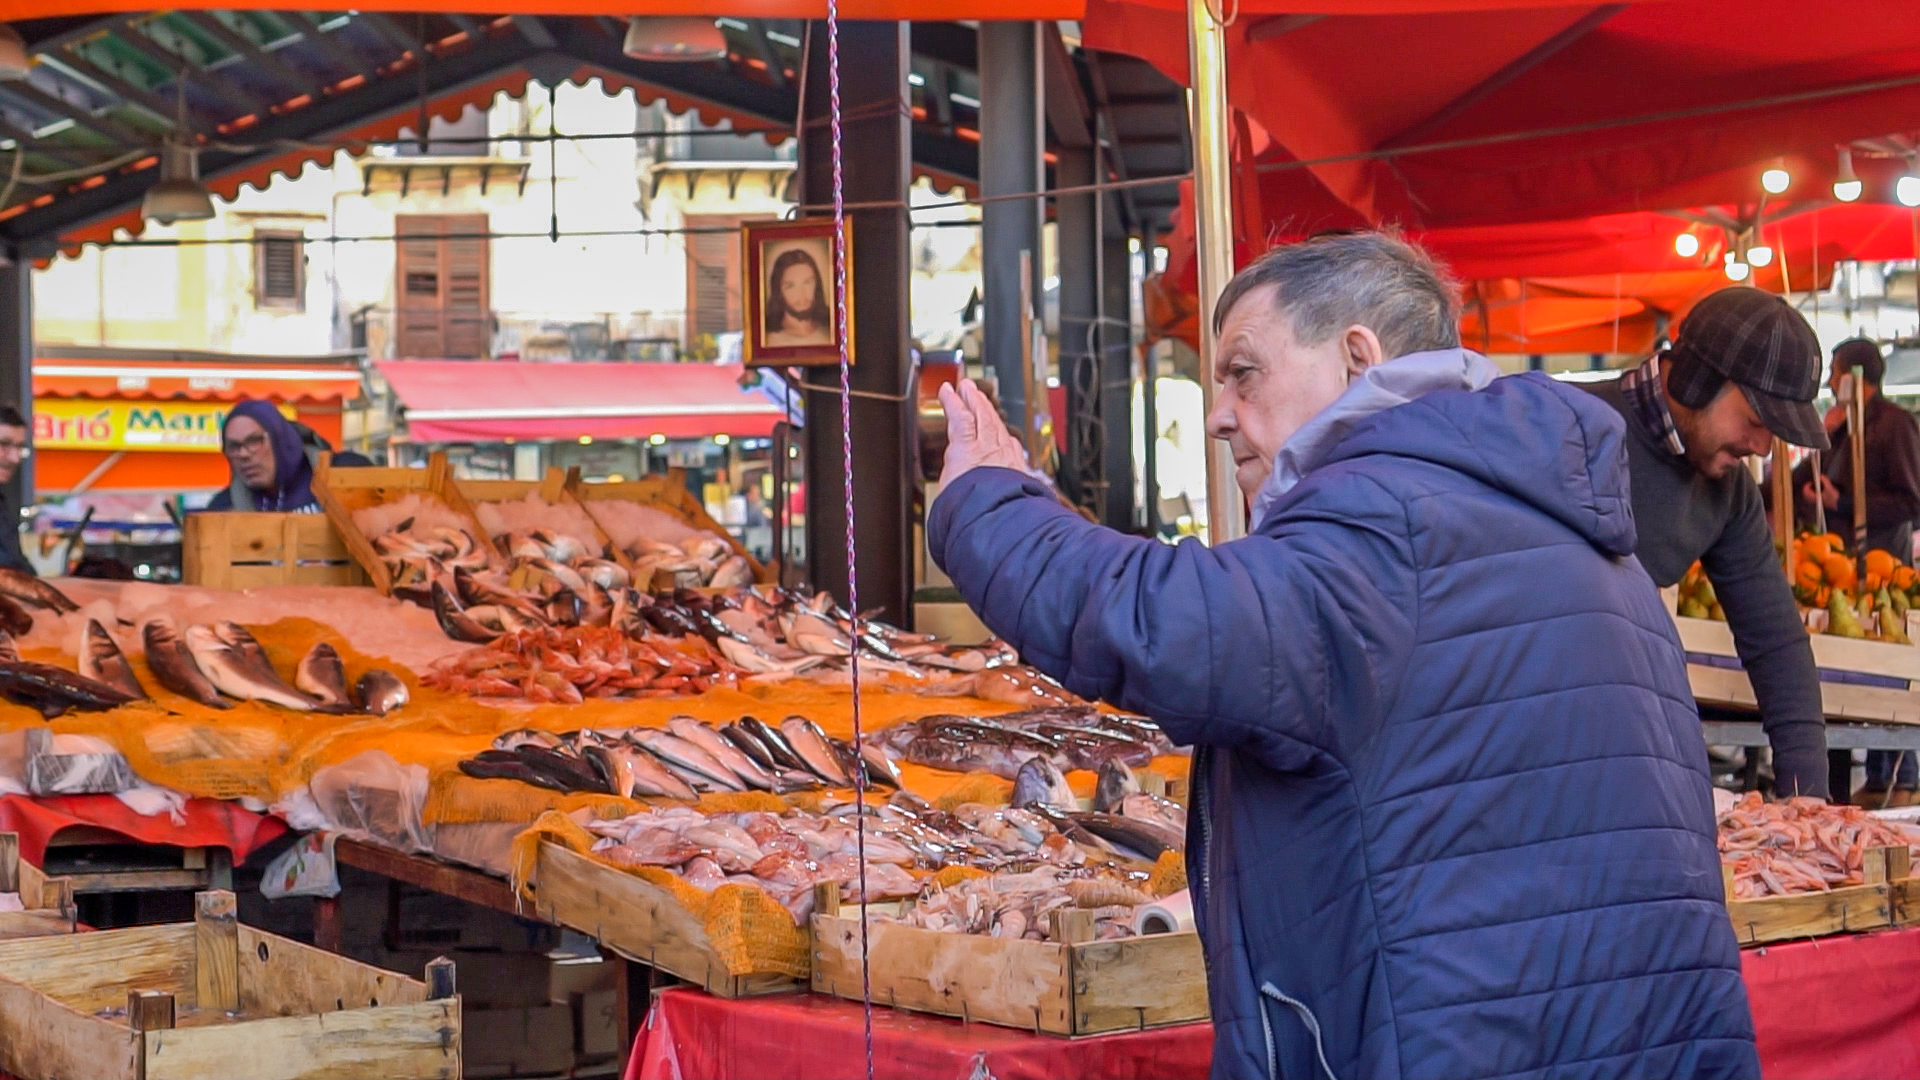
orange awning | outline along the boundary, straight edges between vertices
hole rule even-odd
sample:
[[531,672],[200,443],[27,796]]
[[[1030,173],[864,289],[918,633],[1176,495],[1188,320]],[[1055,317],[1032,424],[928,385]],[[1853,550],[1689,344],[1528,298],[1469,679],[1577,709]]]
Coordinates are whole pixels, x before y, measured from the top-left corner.
[[354,400],[361,395],[361,373],[357,364],[330,359],[291,362],[186,360],[182,361],[125,360],[97,358],[75,359],[42,356],[35,359],[32,371],[34,396],[104,399],[178,399],[226,401],[260,398],[281,402]]

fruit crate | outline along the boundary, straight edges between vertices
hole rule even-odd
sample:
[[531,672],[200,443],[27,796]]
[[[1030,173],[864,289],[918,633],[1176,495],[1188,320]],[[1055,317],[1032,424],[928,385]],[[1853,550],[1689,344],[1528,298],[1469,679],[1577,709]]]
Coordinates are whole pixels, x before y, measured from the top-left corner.
[[258,512],[204,512],[187,515],[183,527],[183,583],[219,589],[240,589],[279,585],[367,585],[369,579],[333,522],[325,515]]
[[[1092,921],[1071,918],[1092,913],[1059,911],[1047,942],[920,929],[887,919],[868,917],[868,968],[874,1004],[1063,1036],[1078,1037],[1203,1021],[1209,1018],[1206,973],[1198,934],[1189,931],[1102,941],[1091,940]],[[868,908],[837,905],[837,888],[816,895],[812,989],[857,1001],[862,998],[860,923]],[[871,911],[892,913],[897,906],[875,904]]]
[[194,922],[0,942],[0,1071],[23,1080],[318,1080],[323,1077],[456,1078],[461,1075],[461,1014],[451,961],[429,963],[426,982],[400,976],[238,924],[232,892],[198,893]]
[[1920,881],[1910,877],[1909,849],[1901,847],[1869,848],[1863,855],[1865,883],[1823,891],[1736,900],[1732,894],[1732,868],[1723,863],[1722,870],[1728,913],[1742,947],[1782,941],[1880,929],[1920,919]]

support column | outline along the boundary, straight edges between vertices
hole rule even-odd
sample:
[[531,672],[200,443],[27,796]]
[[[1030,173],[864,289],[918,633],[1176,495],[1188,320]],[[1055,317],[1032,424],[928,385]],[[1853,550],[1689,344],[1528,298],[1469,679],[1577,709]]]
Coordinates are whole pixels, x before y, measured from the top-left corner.
[[[32,391],[31,374],[33,351],[32,263],[23,247],[0,241],[0,404],[11,405],[32,425]],[[14,478],[3,489],[9,504],[16,509],[31,505],[33,497],[34,459],[30,455],[22,463]],[[0,523],[0,527],[17,529],[21,521],[17,518]]]
[[1144,513],[1136,506],[1134,463],[1132,453],[1132,389],[1139,366],[1133,331],[1130,237],[1119,213],[1119,200],[1110,192],[1099,197],[1102,222],[1102,240],[1098,254],[1101,265],[1099,356],[1101,407],[1105,440],[1103,463],[1105,478],[1105,506],[1097,511],[1105,525],[1133,532],[1145,523]]
[[[1099,359],[1101,354],[1099,276],[1094,198],[1092,193],[1054,196],[1059,285],[1057,330],[1060,377],[1066,392],[1066,416],[1054,418],[1057,424],[1064,424],[1067,438],[1066,460],[1058,476],[1063,495],[1072,502],[1100,516],[1105,503],[1103,457],[1106,445]],[[1061,147],[1055,169],[1057,188],[1072,188],[1094,183],[1094,148]]]
[[[848,212],[852,230],[853,350],[852,386],[857,395],[851,401],[857,551],[862,609],[880,608],[879,617],[902,626],[912,625],[909,435],[909,245],[906,209],[910,179],[909,24],[902,22],[851,21],[840,24],[843,169],[845,202],[893,204]],[[812,583],[846,601],[848,579],[838,376],[833,368],[807,368],[805,450],[808,559]],[[832,174],[827,30],[825,22],[812,22],[807,37],[799,171],[801,199],[810,217],[830,216]]]
[[[979,155],[982,195],[988,198],[1041,191],[1044,175],[1039,23],[982,21],[978,31],[978,69],[981,88],[981,142]],[[986,365],[997,376],[1000,401],[1008,422],[1030,442],[1031,409],[1025,398],[1025,345],[1022,312],[1021,252],[1030,252],[1030,294],[1037,309],[1042,295],[1041,200],[1014,198],[988,202],[983,208],[983,343]]]

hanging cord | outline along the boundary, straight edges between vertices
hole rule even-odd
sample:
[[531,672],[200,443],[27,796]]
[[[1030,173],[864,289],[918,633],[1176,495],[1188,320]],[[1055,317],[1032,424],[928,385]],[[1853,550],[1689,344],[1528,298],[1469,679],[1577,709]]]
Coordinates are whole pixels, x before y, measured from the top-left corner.
[[[862,760],[864,751],[860,684],[861,610],[858,597],[851,415],[854,394],[851,387],[846,250],[846,204],[844,188],[838,1],[827,0],[827,13],[831,162],[832,172],[835,339],[838,343],[841,404],[841,440],[846,527],[847,603],[851,625],[849,666],[852,695],[852,722],[855,757]],[[866,1080],[874,1080],[875,1068],[872,989],[870,976],[866,847],[866,780],[864,764],[858,764],[854,771],[856,806],[856,841],[860,890],[860,952]]]

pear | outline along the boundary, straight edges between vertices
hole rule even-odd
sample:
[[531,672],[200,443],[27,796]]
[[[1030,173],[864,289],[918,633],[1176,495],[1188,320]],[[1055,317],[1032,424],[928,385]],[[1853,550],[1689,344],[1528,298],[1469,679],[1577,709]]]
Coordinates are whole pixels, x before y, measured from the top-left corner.
[[1708,609],[1691,596],[1687,596],[1678,603],[1677,614],[1683,617],[1703,619],[1708,617],[1709,613]]
[[1886,641],[1907,645],[1913,644],[1905,631],[1905,619],[1903,615],[1897,615],[1890,604],[1879,611],[1878,616],[1881,635]]
[[1703,575],[1697,581],[1695,596],[1702,605],[1708,608],[1712,608],[1718,605],[1717,594],[1710,580]]
[[1850,638],[1865,638],[1866,634],[1853,608],[1839,590],[1834,590],[1830,597],[1828,606],[1829,622],[1829,633],[1838,636]]

